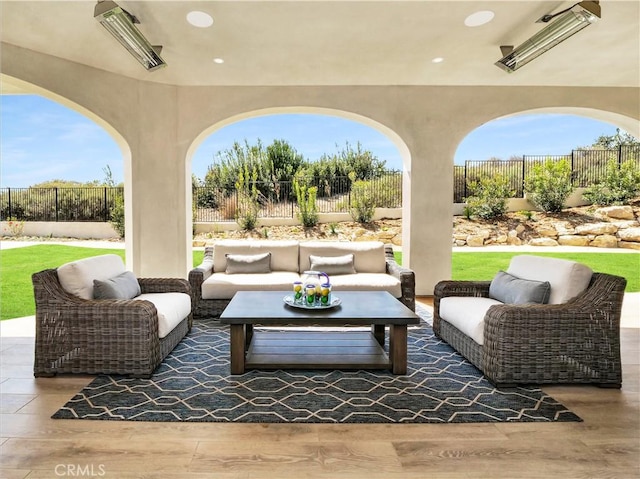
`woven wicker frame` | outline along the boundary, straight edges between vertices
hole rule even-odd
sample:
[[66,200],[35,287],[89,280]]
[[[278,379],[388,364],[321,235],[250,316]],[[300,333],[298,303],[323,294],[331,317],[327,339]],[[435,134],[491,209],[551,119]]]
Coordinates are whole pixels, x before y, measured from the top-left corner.
[[[230,301],[230,299],[210,300],[212,299],[201,299],[202,284],[213,272],[213,246],[207,246],[205,251],[203,262],[189,273],[189,281],[193,295],[192,300],[194,307],[194,316],[197,318],[218,318]],[[394,258],[392,245],[385,245],[386,272],[391,275],[399,279],[401,286],[401,292],[402,296],[398,299],[410,309],[415,312],[415,275],[413,271],[407,268],[404,268],[397,263]]]
[[600,273],[594,273],[589,287],[581,294],[567,303],[556,305],[497,305],[490,308],[485,316],[484,345],[481,346],[439,316],[440,300],[445,297],[454,296],[488,297],[490,282],[444,281],[437,284],[434,293],[434,332],[458,351],[483,372],[492,383],[502,387],[524,384],[573,383],[588,383],[606,387],[621,388],[622,378],[620,351],[620,318],[626,278]]
[[[151,302],[139,300],[86,300],[67,293],[61,286],[55,268],[32,274],[36,306],[36,329],[34,373],[36,377],[54,375],[60,373],[113,374],[149,377],[164,358],[191,329],[193,313],[188,316],[165,337],[160,339],[158,335],[158,320],[155,306]],[[179,292],[191,294],[189,283],[183,279],[159,278],[140,278],[139,282],[142,293]]]

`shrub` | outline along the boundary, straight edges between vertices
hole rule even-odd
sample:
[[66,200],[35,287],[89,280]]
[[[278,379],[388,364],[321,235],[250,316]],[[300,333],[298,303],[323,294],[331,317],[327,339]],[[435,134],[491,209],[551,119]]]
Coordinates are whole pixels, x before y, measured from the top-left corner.
[[509,189],[509,179],[502,175],[498,174],[491,177],[487,176],[480,177],[479,179],[468,184],[468,188],[471,193],[465,200],[472,214],[483,219],[491,219],[503,216],[507,209],[507,198],[513,196],[513,191]]
[[373,196],[374,206],[384,208],[394,208],[402,206],[402,174],[386,174],[378,179],[374,180],[371,189]]
[[317,191],[317,187],[310,187],[306,184],[298,179],[295,179],[293,183],[298,207],[298,217],[304,227],[312,227],[317,225],[318,221],[318,214],[316,201]]
[[254,167],[250,173],[248,165],[239,170],[236,186],[238,198],[238,202],[236,212],[236,221],[241,228],[248,231],[256,228],[259,209],[258,196],[258,192],[256,185],[257,172]]
[[584,192],[583,196],[589,203],[605,206],[616,204],[623,204],[636,197],[640,194],[640,170],[632,160],[624,161],[619,168],[615,159],[608,162],[604,181],[589,187]]
[[525,191],[529,200],[536,206],[546,212],[558,212],[562,210],[568,197],[574,189],[571,182],[571,164],[565,159],[558,161],[548,159],[543,163],[537,163],[533,165],[531,172],[525,179]]
[[351,201],[350,214],[353,220],[360,223],[369,223],[373,218],[375,211],[375,201],[374,196],[372,193],[372,186],[370,181],[357,180],[353,183],[351,193]]
[[14,236],[22,236],[24,230],[25,222],[24,220],[12,220],[10,219],[7,223],[7,227],[10,233]]
[[112,207],[110,211],[110,223],[121,238],[125,238],[125,214],[124,199],[123,195],[120,193],[114,197],[114,202]]

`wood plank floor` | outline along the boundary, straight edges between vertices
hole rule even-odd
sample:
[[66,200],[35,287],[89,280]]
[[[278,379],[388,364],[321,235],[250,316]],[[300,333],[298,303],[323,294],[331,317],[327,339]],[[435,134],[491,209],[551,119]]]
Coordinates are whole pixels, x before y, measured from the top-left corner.
[[166,479],[244,478],[281,479],[286,478],[321,479],[529,478],[614,478],[631,479],[640,477],[640,328],[626,328],[622,330],[623,386],[622,390],[610,390],[587,386],[552,386],[543,389],[585,419],[582,423],[457,424],[429,425],[225,424],[208,423],[202,424],[53,420],[49,417],[92,378],[88,376],[71,376],[33,379],[33,338],[3,337],[0,346],[0,478],[27,478],[88,477]]

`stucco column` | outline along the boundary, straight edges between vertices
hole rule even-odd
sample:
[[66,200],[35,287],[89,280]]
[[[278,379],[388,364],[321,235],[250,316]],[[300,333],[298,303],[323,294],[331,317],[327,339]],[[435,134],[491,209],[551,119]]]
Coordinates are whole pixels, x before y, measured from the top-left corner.
[[432,295],[435,284],[441,280],[450,279],[452,250],[451,239],[453,227],[452,219],[453,211],[453,157],[455,149],[450,136],[446,134],[446,125],[435,121],[424,124],[419,133],[408,139],[407,143],[411,152],[411,167],[404,172],[403,193],[403,264],[414,270],[416,277],[416,295]]
[[131,266],[136,274],[142,277],[185,277],[192,265],[187,256],[191,216],[188,212],[186,188],[189,183],[184,165],[184,153],[177,143],[177,96],[175,87],[150,83],[139,84],[134,126],[136,133],[130,137],[131,157],[130,178],[124,178],[129,196],[126,201],[128,220],[127,239],[128,257],[133,259]]

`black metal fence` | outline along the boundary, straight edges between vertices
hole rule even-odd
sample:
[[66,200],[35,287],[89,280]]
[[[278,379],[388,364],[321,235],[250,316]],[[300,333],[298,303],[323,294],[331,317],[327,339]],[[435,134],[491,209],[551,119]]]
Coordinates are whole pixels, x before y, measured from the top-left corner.
[[39,221],[94,222],[108,222],[117,197],[123,195],[123,188],[115,187],[56,187],[52,188],[0,188],[0,220]]
[[468,187],[470,183],[484,176],[491,176],[500,174],[509,180],[510,189],[514,191],[514,197],[522,198],[524,194],[524,181],[533,166],[549,160],[556,161],[567,160],[571,166],[573,187],[585,187],[603,180],[610,160],[615,160],[619,165],[629,160],[633,161],[640,169],[640,145],[622,145],[618,149],[584,150],[580,149],[574,150],[569,155],[523,155],[522,159],[502,161],[498,160],[478,161],[466,161],[464,165],[454,165],[454,203],[462,203],[470,194]]
[[[123,189],[116,187],[60,187],[56,188],[0,188],[0,220],[47,221],[73,221],[104,222],[109,221],[116,199],[123,196]],[[574,150],[568,155],[524,155],[521,160],[466,161],[464,165],[454,165],[454,203],[462,203],[469,194],[468,187],[469,183],[482,177],[500,174],[508,178],[515,197],[523,197],[524,181],[533,165],[548,160],[559,161],[565,159],[570,162],[574,187],[585,187],[604,179],[609,161],[615,159],[619,165],[631,159],[640,169],[640,145],[625,145],[613,150]],[[194,221],[199,222],[235,221],[239,200],[238,191],[196,186],[193,191],[193,201],[195,206]],[[259,207],[258,217],[263,218],[281,217],[286,218],[296,217],[298,210],[292,182],[256,182]],[[346,177],[336,177],[331,179],[315,178],[309,184],[318,188],[317,205],[319,213],[348,212],[354,203],[354,192],[351,180]],[[365,191],[357,192],[372,198],[375,206],[394,208],[402,206],[402,171],[389,171],[380,178],[369,180]]]
[[[367,180],[364,192],[354,191],[352,181],[347,177],[340,176],[329,179],[318,178],[308,179],[308,185],[317,187],[317,209],[319,213],[349,212],[355,198],[354,195],[364,194],[371,198],[377,207],[398,208],[402,206],[402,171],[388,171],[382,177]],[[240,201],[238,191],[234,189],[229,191],[211,187],[195,187],[193,191],[193,201],[196,206],[194,222],[215,222],[234,221]],[[299,211],[295,195],[294,187],[292,181],[275,181],[273,182],[255,182],[250,184],[251,189],[254,185],[258,193],[258,200],[259,207],[258,218],[295,218]]]

